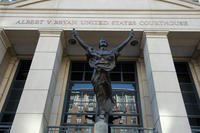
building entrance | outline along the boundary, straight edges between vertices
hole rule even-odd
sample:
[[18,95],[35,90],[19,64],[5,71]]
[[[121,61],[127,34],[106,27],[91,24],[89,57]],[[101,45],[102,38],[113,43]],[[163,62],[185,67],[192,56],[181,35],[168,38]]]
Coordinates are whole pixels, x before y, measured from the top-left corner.
[[[87,62],[71,62],[71,69],[69,85],[66,92],[65,101],[63,112],[61,126],[65,127],[64,131],[68,130],[70,132],[84,132],[88,133],[93,132],[94,121],[95,121],[94,117],[96,109],[96,99],[94,94],[93,87],[90,81],[92,74],[92,70],[89,66]],[[142,125],[140,103],[139,94],[137,84],[136,67],[135,62],[119,62],[114,70],[110,72],[110,76],[112,83],[112,93],[116,103],[113,109],[113,113],[109,118],[109,130],[113,133],[117,132],[121,133],[134,132],[139,129]]]

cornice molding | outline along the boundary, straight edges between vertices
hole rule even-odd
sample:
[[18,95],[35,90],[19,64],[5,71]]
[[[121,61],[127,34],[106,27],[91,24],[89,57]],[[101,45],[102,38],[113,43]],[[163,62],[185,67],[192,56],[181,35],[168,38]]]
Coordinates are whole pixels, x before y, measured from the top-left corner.
[[33,14],[34,15],[46,14],[58,16],[58,14],[63,15],[85,15],[83,14],[91,15],[95,14],[96,15],[200,15],[200,9],[175,10],[135,10],[115,9],[117,10],[111,9],[113,10],[109,9],[108,10],[104,9],[100,10],[100,9],[63,9],[38,9],[20,8],[1,8],[0,13],[1,14],[4,16],[15,14],[29,15],[29,16]]
[[[198,8],[191,8],[193,7],[182,9],[116,9],[106,9],[108,8],[101,9],[89,8],[91,9],[81,8],[29,8],[25,7],[21,8],[22,7],[16,7],[12,6],[8,7],[5,6],[1,7],[1,11],[0,12],[19,12],[24,12],[22,11],[29,13],[26,11],[30,11],[30,13],[35,12],[45,12],[50,14],[53,13],[72,12],[70,13],[79,12],[81,15],[82,13],[80,12],[86,12],[90,14],[96,12],[94,13],[101,12],[110,12],[117,13],[124,12],[136,14],[139,13],[146,13],[167,12],[199,12],[200,10],[200,6],[199,4]],[[158,0],[163,2],[172,3],[167,1],[170,1],[168,0]],[[42,2],[44,1],[48,1],[46,0],[42,0]]]
[[61,29],[39,29],[40,37],[60,37],[63,30]]
[[40,29],[38,30],[40,34],[40,37],[59,37],[60,38],[60,42],[64,50],[65,48],[66,50],[66,43],[64,33],[65,32],[61,29]]
[[[81,8],[73,9],[67,9],[51,8],[52,7],[48,8],[48,6],[46,9],[36,8],[38,7],[32,8],[26,8],[27,4],[28,5],[34,4],[42,2],[50,1],[52,0],[22,0],[20,1],[8,3],[6,4],[5,2],[1,3],[0,4],[1,5],[5,5],[0,8],[4,9],[8,9],[12,8],[16,9],[18,8],[24,10],[24,9],[27,10],[27,9],[30,10],[54,10],[58,11],[63,10],[81,10],[96,11],[101,10],[99,11],[104,11],[104,10],[108,11],[123,10],[127,10],[125,9],[90,9],[92,8],[88,9],[79,9]],[[198,3],[187,0],[154,0],[156,1],[160,1],[166,3],[175,4],[173,5],[181,6],[187,9],[184,10],[199,9],[200,9],[200,4]],[[128,9],[127,11],[133,11],[129,9]],[[148,9],[151,10],[155,10],[153,9]],[[182,10],[181,8],[180,10]],[[22,7],[24,8],[21,8]]]
[[163,37],[167,37],[167,36],[169,32],[170,31],[144,31],[143,37],[156,37],[154,38]]
[[167,38],[167,36],[169,32],[170,31],[163,31],[165,30],[159,31],[152,31],[148,30],[150,31],[144,31],[141,39],[140,48],[140,57],[143,57],[143,53],[144,47],[146,43],[146,38]]

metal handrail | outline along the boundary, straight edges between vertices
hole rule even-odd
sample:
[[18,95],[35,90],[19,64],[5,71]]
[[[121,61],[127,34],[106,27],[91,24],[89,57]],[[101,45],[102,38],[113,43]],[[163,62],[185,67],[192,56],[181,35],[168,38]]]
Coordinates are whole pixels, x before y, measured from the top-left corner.
[[[91,133],[92,131],[94,126],[92,125],[69,125],[67,126],[48,126],[47,129],[47,133],[76,133],[74,132],[79,133],[83,133],[81,132],[88,133],[86,132]],[[138,127],[122,126],[119,127],[115,126],[111,126],[111,132],[113,133],[117,132],[118,133],[155,133],[155,132],[154,128],[146,128]]]
[[11,125],[0,125],[0,132],[3,133],[10,133]]
[[192,133],[200,133],[200,129],[193,129],[192,127]]

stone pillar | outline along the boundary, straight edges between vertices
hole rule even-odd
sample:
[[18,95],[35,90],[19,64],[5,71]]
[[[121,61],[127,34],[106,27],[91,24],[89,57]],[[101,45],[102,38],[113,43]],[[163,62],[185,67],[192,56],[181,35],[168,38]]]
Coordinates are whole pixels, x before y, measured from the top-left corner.
[[145,70],[144,60],[140,58],[139,60],[138,58],[137,67],[137,75],[139,75],[141,76],[138,76],[138,80],[140,91],[139,90],[140,94],[140,98],[142,109],[142,115],[143,127],[146,128],[152,128],[153,126],[152,112],[150,104],[150,99],[147,87],[147,79],[146,75]]
[[67,82],[65,81],[68,81],[69,73],[70,64],[70,60],[69,57],[64,57],[62,60],[62,62],[59,72],[56,88],[53,102],[52,107],[51,113],[50,115],[49,126],[60,126],[60,123],[62,118],[62,114],[64,102],[64,98],[65,98]]
[[154,126],[158,133],[191,133],[191,131],[186,112],[181,92],[176,74],[172,56],[167,36],[168,32],[145,32],[144,39],[145,40],[144,53],[145,66],[147,77],[147,81],[150,98],[150,102],[152,107]]
[[7,58],[6,55],[7,49],[10,45],[10,42],[9,42],[7,37],[3,29],[0,29],[0,84],[3,78],[4,72],[6,71],[6,67],[7,67],[9,61],[7,59],[9,55],[7,53]]
[[194,82],[194,84],[195,84],[198,95],[200,98],[200,59],[198,58],[196,59],[191,59],[191,60],[190,64],[189,62],[190,68]]
[[18,107],[13,123],[11,130],[11,133],[45,133],[46,127],[49,121],[49,116],[51,109],[55,88],[59,66],[61,63],[62,51],[62,47],[61,43],[60,38],[61,31],[40,31],[40,35],[39,39],[34,55],[30,69],[21,98]]
[[4,58],[5,63],[4,61],[3,64],[0,70],[5,72],[2,77],[2,81],[0,80],[1,81],[0,84],[0,102],[1,102],[0,106],[0,110],[2,110],[2,108],[6,99],[6,97],[10,88],[10,87],[12,83],[13,77],[14,79],[15,72],[16,72],[19,60],[20,59],[18,59],[15,57],[10,57],[7,53]]
[[3,29],[0,29],[0,65],[6,52],[7,48],[5,40],[5,35]]

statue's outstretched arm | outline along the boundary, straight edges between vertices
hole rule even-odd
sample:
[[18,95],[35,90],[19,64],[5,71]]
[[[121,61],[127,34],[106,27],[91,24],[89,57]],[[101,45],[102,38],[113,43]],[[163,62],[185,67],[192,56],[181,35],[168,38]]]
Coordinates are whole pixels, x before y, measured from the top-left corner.
[[74,29],[73,28],[72,35],[74,38],[74,39],[78,41],[78,42],[81,46],[82,48],[83,46],[84,50],[88,51],[90,46],[85,43],[79,36],[76,30]]
[[118,52],[120,52],[130,41],[135,35],[132,29],[129,33],[129,36],[126,38],[128,39],[126,39],[120,44],[116,47],[113,49],[116,50]]

